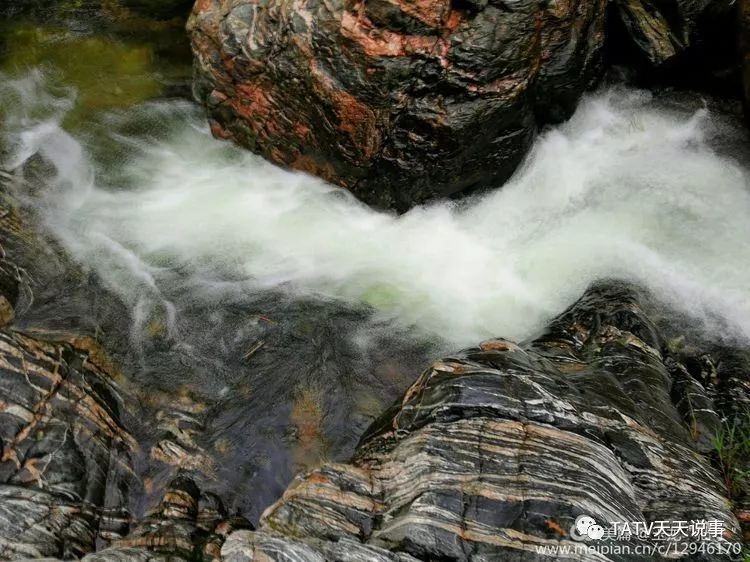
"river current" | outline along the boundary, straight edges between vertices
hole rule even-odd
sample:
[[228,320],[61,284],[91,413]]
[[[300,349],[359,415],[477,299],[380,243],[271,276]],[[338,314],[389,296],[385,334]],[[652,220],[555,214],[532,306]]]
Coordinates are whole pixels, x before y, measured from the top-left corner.
[[456,202],[439,202],[399,215],[368,209],[342,190],[307,175],[285,171],[248,152],[211,137],[201,108],[184,98],[155,93],[137,66],[125,69],[135,76],[134,98],[90,92],[99,84],[78,80],[54,67],[31,59],[0,74],[2,168],[14,181],[17,198],[38,217],[40,225],[82,269],[95,277],[128,313],[119,326],[128,350],[121,359],[136,381],[137,393],[183,391],[201,405],[202,446],[220,448],[227,458],[215,470],[241,512],[254,516],[278,495],[295,471],[324,458],[345,458],[368,423],[411,382],[428,358],[495,336],[520,339],[533,335],[599,278],[618,277],[641,283],[716,339],[746,340],[750,333],[750,185],[741,145],[745,135],[724,116],[698,103],[615,86],[587,95],[570,121],[542,132],[523,166],[505,186]]

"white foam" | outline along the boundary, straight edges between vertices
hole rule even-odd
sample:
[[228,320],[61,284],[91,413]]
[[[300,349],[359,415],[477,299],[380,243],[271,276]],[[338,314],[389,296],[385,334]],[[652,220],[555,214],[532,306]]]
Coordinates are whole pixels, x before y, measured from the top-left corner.
[[[541,136],[523,168],[502,188],[462,205],[440,204],[416,209],[400,217],[367,209],[342,192],[307,175],[285,172],[253,155],[211,138],[198,111],[178,101],[139,109],[147,119],[159,114],[158,123],[169,122],[169,132],[141,137],[119,137],[120,144],[129,146],[128,158],[88,177],[92,164],[85,148],[74,156],[69,137],[52,121],[27,124],[25,144],[58,164],[58,175],[40,203],[51,228],[76,257],[97,271],[135,307],[145,293],[156,294],[174,279],[176,270],[195,272],[194,291],[212,291],[205,272],[215,279],[253,277],[245,291],[269,287],[365,302],[406,326],[415,325],[456,345],[470,344],[488,336],[525,337],[576,299],[589,283],[603,277],[635,278],[704,322],[713,314],[732,325],[737,336],[750,337],[750,197],[747,171],[710,149],[703,138],[712,118],[704,109],[690,118],[662,110],[643,93],[615,89],[587,98],[570,122]],[[65,165],[54,159],[63,151]],[[111,189],[119,180],[128,187]]]

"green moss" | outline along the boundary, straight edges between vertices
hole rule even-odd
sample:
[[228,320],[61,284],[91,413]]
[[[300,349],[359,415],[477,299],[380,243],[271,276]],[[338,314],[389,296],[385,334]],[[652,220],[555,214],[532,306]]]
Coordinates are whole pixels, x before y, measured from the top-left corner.
[[107,36],[80,36],[52,27],[24,24],[5,30],[5,56],[0,66],[2,71],[11,75],[20,75],[35,67],[42,66],[50,71],[50,76],[61,85],[72,86],[78,91],[77,105],[69,116],[66,125],[74,125],[82,118],[91,112],[133,105],[159,95],[162,91],[162,85],[154,68],[154,54],[152,46],[145,44],[129,44]]

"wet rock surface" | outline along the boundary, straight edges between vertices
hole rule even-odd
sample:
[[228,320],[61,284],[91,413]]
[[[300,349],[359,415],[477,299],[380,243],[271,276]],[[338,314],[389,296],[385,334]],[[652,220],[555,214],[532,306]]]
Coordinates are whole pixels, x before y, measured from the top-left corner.
[[127,485],[131,473],[130,456],[135,443],[119,421],[122,403],[111,381],[86,355],[68,344],[40,340],[21,333],[4,331],[0,336],[0,398],[2,405],[0,416],[0,436],[3,446],[0,468],[2,507],[0,513],[1,555],[7,559],[50,556],[79,556],[94,549],[98,537],[109,537],[127,529],[126,506]]
[[[716,36],[711,37],[714,21],[722,20],[730,26],[733,13],[733,3],[719,0],[708,0],[700,2],[690,2],[679,0],[656,2],[649,0],[618,0],[614,3],[617,14],[633,44],[652,65],[659,66],[690,49],[708,41],[718,40]],[[724,29],[723,33],[731,37],[733,34],[731,29]]]
[[603,40],[605,2],[599,0],[566,2],[546,5],[533,2],[409,2],[381,1],[328,3],[311,0],[292,3],[203,0],[196,3],[189,24],[196,61],[196,95],[207,107],[214,135],[233,140],[281,165],[308,172],[343,186],[369,204],[403,210],[428,199],[501,183],[512,173],[530,145],[537,124],[566,119],[583,91],[597,77]]
[[[398,403],[367,431],[351,464],[330,464],[297,479],[278,502],[267,510],[257,531],[230,534],[222,553],[229,560],[340,559],[332,553],[344,548],[354,560],[485,560],[546,559],[535,548],[572,543],[568,532],[577,516],[587,513],[599,521],[718,520],[726,526],[728,538],[740,536],[740,528],[728,492],[710,458],[711,439],[720,429],[722,415],[732,415],[716,394],[721,386],[731,385],[733,409],[748,403],[748,377],[714,373],[714,383],[696,378],[695,358],[686,346],[681,357],[668,351],[669,343],[642,308],[643,297],[635,288],[615,282],[596,286],[535,340],[518,344],[498,338],[436,362],[424,372]],[[726,370],[743,362],[742,353],[714,351]]]

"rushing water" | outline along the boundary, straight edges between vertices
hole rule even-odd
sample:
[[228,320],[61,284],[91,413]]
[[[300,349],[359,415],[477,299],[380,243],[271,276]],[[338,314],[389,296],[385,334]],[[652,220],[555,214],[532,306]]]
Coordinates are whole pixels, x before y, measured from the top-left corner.
[[[344,192],[309,176],[284,171],[247,152],[210,137],[201,108],[183,99],[163,99],[165,79],[147,45],[110,44],[125,92],[88,77],[86,63],[52,55],[58,34],[20,27],[13,36],[24,52],[7,55],[0,81],[2,167],[16,176],[17,194],[70,256],[118,297],[128,316],[109,327],[111,343],[121,330],[129,350],[121,359],[145,408],[177,393],[184,408],[202,424],[194,439],[218,460],[212,470],[237,509],[254,517],[279,494],[295,470],[326,458],[347,456],[367,423],[410,383],[428,356],[496,336],[524,339],[569,305],[593,280],[614,276],[638,281],[712,333],[739,339],[750,338],[750,193],[740,134],[706,109],[688,110],[638,91],[614,88],[587,97],[571,121],[542,135],[521,170],[503,188],[457,203],[440,202],[399,216],[370,210]],[[59,306],[33,306],[26,323],[49,321]],[[152,463],[145,462],[142,473],[164,479]],[[85,36],[91,51],[110,43]],[[86,59],[89,51],[69,47]]]
[[276,290],[370,304],[382,317],[460,347],[494,335],[525,338],[572,302],[590,282],[603,277],[626,277],[642,282],[671,303],[702,319],[724,319],[739,336],[750,336],[750,244],[750,197],[747,172],[736,162],[709,147],[713,124],[706,109],[690,115],[659,107],[647,93],[614,89],[587,98],[571,121],[541,137],[523,169],[504,188],[460,204],[439,203],[398,216],[369,210],[345,193],[310,176],[286,172],[249,153],[211,138],[200,110],[187,102],[156,102],[104,116],[93,131],[76,139],[58,126],[70,104],[45,92],[38,74],[5,86],[32,94],[17,97],[43,106],[45,117],[31,122],[20,115],[37,115],[37,108],[16,104],[18,114],[9,120],[17,145],[13,167],[37,152],[54,164],[57,172],[38,202],[49,226],[79,260],[97,271],[133,308],[136,320],[146,318],[152,306],[171,308],[163,293],[179,272],[183,282],[188,271],[192,292],[207,296],[230,281],[249,291]]

